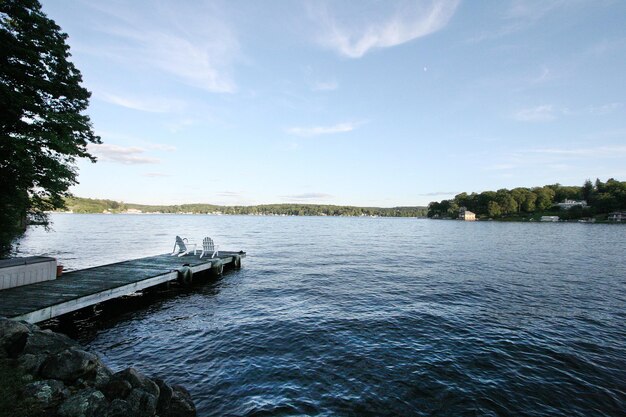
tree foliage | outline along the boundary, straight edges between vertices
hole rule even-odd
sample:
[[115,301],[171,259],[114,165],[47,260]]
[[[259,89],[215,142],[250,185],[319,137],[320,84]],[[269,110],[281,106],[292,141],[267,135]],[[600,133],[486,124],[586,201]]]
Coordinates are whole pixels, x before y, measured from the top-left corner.
[[590,206],[584,209],[580,208],[573,208],[567,211],[559,211],[561,218],[572,219],[586,216],[607,214],[612,211],[626,209],[626,183],[611,179],[604,183],[598,179],[593,185],[588,179],[582,187],[570,186],[563,186],[559,184],[548,185],[541,187],[530,188],[501,189],[497,191],[486,191],[479,194],[475,193],[470,194],[464,193],[456,195],[454,199],[437,202],[431,202],[428,207],[428,217],[448,217],[457,218],[459,207],[464,207],[480,216],[494,218],[509,216],[520,216],[546,212],[550,210],[557,211],[556,203],[562,202],[566,199],[577,200],[585,199]]
[[43,13],[37,0],[1,0],[0,5],[0,106],[0,224],[0,253],[5,253],[10,247],[10,242],[25,228],[28,220],[47,223],[46,211],[63,207],[68,188],[77,182],[76,159],[85,157],[95,161],[86,148],[89,143],[100,143],[100,138],[95,135],[89,117],[83,113],[88,105],[90,94],[81,84],[81,74],[69,60],[69,47],[66,43],[67,35],[61,32],[60,27]]
[[285,215],[308,216],[368,216],[391,217],[424,217],[427,211],[426,207],[399,207],[387,208],[305,204],[274,204],[247,206],[223,206],[207,204],[159,205],[143,205],[107,200],[79,198],[73,197],[67,200],[66,206],[75,213],[119,213],[131,210],[138,210],[144,213],[183,213],[206,214],[253,215]]

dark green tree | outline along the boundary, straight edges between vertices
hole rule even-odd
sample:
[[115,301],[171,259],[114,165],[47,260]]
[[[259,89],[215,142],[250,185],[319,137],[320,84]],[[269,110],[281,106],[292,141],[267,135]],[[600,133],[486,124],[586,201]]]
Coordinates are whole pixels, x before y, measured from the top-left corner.
[[587,179],[581,189],[582,198],[588,202],[591,200],[592,194],[594,191],[594,187],[592,183],[589,179]]
[[82,78],[80,73],[70,61],[69,47],[66,43],[67,35],[61,32],[60,27],[43,13],[38,0],[0,0],[0,118],[0,255],[8,252],[12,240],[24,230],[30,220],[45,224],[49,221],[44,211],[62,208],[70,186],[77,183],[76,158],[88,158],[95,162],[95,158],[87,150],[88,143],[100,143],[100,138],[94,134],[89,117],[85,113],[91,93],[81,86]]

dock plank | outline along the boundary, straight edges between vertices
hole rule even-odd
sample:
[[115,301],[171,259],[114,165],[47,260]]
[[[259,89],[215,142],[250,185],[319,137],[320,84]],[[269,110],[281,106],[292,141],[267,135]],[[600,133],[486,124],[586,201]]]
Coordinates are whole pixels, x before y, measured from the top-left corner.
[[200,259],[198,255],[190,255],[178,257],[167,254],[124,261],[65,273],[58,279],[4,290],[0,291],[0,316],[35,322],[44,320],[116,297],[129,294],[176,278],[176,272],[184,266],[189,266],[195,272],[210,269],[213,262],[219,259],[225,264],[233,262],[235,256],[245,257],[245,252],[229,252],[222,251],[214,258],[206,258]]

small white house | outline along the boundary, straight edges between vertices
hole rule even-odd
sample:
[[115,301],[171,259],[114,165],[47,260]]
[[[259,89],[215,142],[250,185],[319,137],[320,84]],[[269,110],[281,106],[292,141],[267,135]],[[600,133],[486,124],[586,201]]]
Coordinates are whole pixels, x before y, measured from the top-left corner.
[[464,207],[462,207],[459,212],[459,216],[458,218],[459,220],[470,221],[475,221],[476,219],[476,214],[468,210]]
[[587,203],[586,200],[582,200],[578,201],[579,200],[572,200],[566,199],[562,202],[556,204],[559,208],[567,210],[571,209],[572,207],[579,206],[583,208],[587,207]]
[[609,221],[620,222],[626,221],[626,212],[613,212],[609,214],[608,219]]

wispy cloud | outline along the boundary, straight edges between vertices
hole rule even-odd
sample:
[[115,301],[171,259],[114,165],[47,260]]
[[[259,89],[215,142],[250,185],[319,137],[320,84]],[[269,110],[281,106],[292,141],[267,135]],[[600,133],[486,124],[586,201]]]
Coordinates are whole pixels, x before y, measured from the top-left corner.
[[557,111],[553,105],[539,105],[539,106],[518,110],[513,116],[515,120],[526,122],[545,122],[550,121],[556,119]]
[[458,191],[435,191],[437,192],[433,192],[420,194],[417,195],[424,196],[440,196],[455,195],[459,193]]
[[571,3],[571,0],[513,0],[505,14],[505,18],[512,19],[522,19],[534,21],[540,19],[549,13],[558,8],[565,5],[569,2]]
[[358,125],[357,123],[345,122],[346,123],[341,123],[331,126],[298,127],[287,128],[286,132],[293,135],[304,137],[310,137],[314,136],[332,134],[349,132],[354,130]]
[[160,172],[148,172],[148,173],[141,174],[146,177],[154,178],[167,177],[171,176],[171,174],[168,174]]
[[[350,17],[342,22],[327,6],[318,7],[312,13],[315,20],[321,23],[322,33],[320,37],[320,43],[346,57],[353,58],[360,58],[371,50],[377,48],[384,48],[396,46],[433,33],[445,27],[453,15],[460,1],[454,0],[434,0],[427,2],[402,2],[392,15],[382,20],[365,22],[357,22],[352,18],[354,12],[350,12]],[[382,3],[381,7],[388,8],[388,3]]]
[[181,112],[185,107],[185,103],[179,100],[174,100],[159,98],[148,98],[126,97],[114,94],[104,92],[96,93],[96,98],[106,102],[127,108],[140,111],[158,113]]
[[148,146],[151,149],[160,151],[171,152],[178,150],[175,146],[166,144],[152,144]]
[[221,191],[223,192],[218,192],[214,194],[219,197],[234,198],[239,198],[243,196],[241,194],[237,192],[227,191]]
[[89,151],[98,157],[102,161],[107,161],[129,165],[140,164],[152,164],[161,162],[159,159],[145,156],[143,155],[146,150],[140,147],[125,147],[108,144],[89,144]]
[[620,102],[612,102],[614,103],[609,103],[601,105],[590,106],[586,109],[590,114],[594,114],[603,115],[612,113],[623,108],[624,108],[624,104]]
[[166,126],[170,132],[175,133],[177,133],[199,122],[196,119],[192,118],[184,118],[174,122],[168,123]]
[[626,155],[626,145],[622,146],[603,146],[583,148],[538,148],[529,150],[525,152],[544,155],[550,155],[564,157],[622,157]]
[[328,81],[326,82],[318,81],[313,84],[312,89],[314,91],[333,91],[337,89],[339,84],[335,81]]
[[574,1],[562,0],[515,0],[507,4],[507,8],[499,15],[503,22],[501,26],[487,31],[483,31],[477,35],[472,37],[467,41],[471,43],[500,38],[526,29],[530,27],[538,21],[554,11],[565,6],[576,3]]
[[205,3],[201,6],[193,3],[193,11],[185,4],[162,3],[155,7],[139,8],[133,3],[111,3],[92,5],[94,10],[103,14],[102,22],[98,29],[109,35],[108,42],[92,49],[90,53],[116,60],[120,64],[152,71],[156,69],[172,75],[186,84],[212,92],[229,93],[236,91],[236,85],[231,75],[230,66],[239,53],[239,43],[234,33],[221,17],[216,6]]
[[516,164],[506,163],[501,163],[497,164],[491,165],[484,167],[484,170],[489,171],[499,171],[508,170],[516,168]]
[[304,194],[288,195],[282,196],[282,199],[283,198],[294,201],[315,200],[324,200],[332,198],[333,196],[329,194],[323,193],[302,193]]
[[[148,139],[122,133],[97,130],[98,135],[102,137],[103,141],[106,145],[110,141],[122,142],[135,145],[134,147],[127,147],[123,149],[133,149],[140,150],[143,152],[149,149],[159,151],[172,152],[177,150],[176,146],[160,143],[153,143]],[[114,147],[117,145],[109,145]]]
[[580,168],[581,162],[588,163],[592,162],[595,165],[601,165],[599,161],[619,160],[626,157],[626,145],[603,145],[592,147],[547,147],[523,149],[497,156],[498,161],[504,161],[492,165],[484,166],[483,171],[498,171],[498,174],[506,171],[527,169],[531,168],[541,170],[563,170]]
[[610,114],[623,108],[624,104],[620,102],[609,103],[575,108],[559,107],[552,105],[543,104],[538,106],[521,109],[513,114],[513,119],[524,122],[546,122],[554,120],[562,116],[598,116]]

